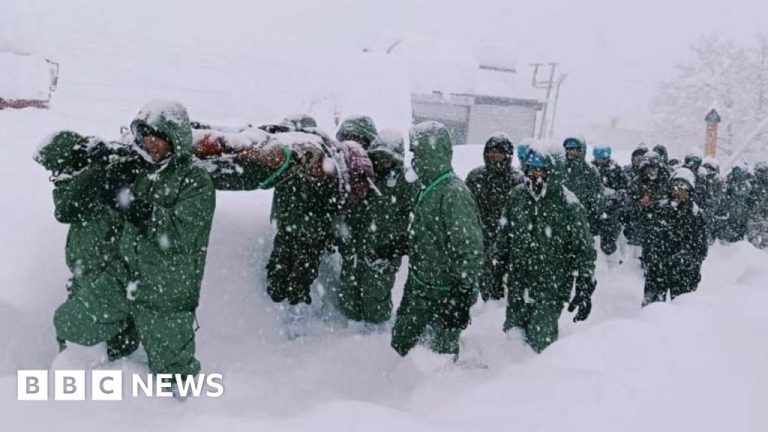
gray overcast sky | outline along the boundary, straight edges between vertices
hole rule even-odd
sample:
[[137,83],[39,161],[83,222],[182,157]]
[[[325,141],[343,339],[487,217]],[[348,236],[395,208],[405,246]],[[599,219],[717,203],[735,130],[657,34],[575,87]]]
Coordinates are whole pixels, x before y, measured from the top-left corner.
[[[570,0],[520,1],[475,0],[471,1],[427,1],[403,2],[392,15],[409,27],[453,34],[466,28],[468,34],[496,43],[509,44],[518,54],[518,69],[530,73],[527,64],[536,61],[558,61],[569,75],[562,88],[558,130],[565,133],[575,132],[591,123],[605,122],[612,117],[618,117],[621,124],[628,127],[643,127],[649,118],[649,103],[660,81],[674,76],[674,64],[687,56],[687,47],[706,33],[713,32],[748,43],[760,32],[768,33],[768,1],[748,0],[715,1],[711,0],[648,0],[642,1]],[[429,25],[425,25],[424,17],[434,16]]]
[[[183,9],[193,8],[220,13],[215,23],[220,23],[222,18],[257,23],[269,20],[279,22],[284,29],[272,43],[306,41],[308,47],[316,46],[348,48],[365,44],[367,39],[394,37],[409,33],[419,33],[433,36],[460,37],[508,47],[517,53],[519,71],[530,77],[529,62],[557,61],[568,75],[562,89],[557,128],[560,133],[580,133],[591,123],[605,123],[614,116],[626,127],[643,127],[649,118],[649,103],[656,91],[659,81],[673,76],[675,62],[685,58],[688,46],[706,33],[713,32],[748,43],[761,31],[768,33],[768,0],[649,0],[628,2],[601,0],[368,0],[290,0],[253,2],[242,0],[157,0],[178,5],[180,13],[174,13],[172,19],[186,20]],[[115,0],[108,2],[93,0],[9,0],[33,6],[43,34],[47,20],[56,19],[55,9],[72,7],[91,12],[83,17],[88,26],[98,26],[92,11],[104,8],[122,8],[127,21],[133,16],[130,0]],[[217,26],[203,27],[190,22],[192,36],[216,36]],[[232,11],[243,11],[234,18]]]

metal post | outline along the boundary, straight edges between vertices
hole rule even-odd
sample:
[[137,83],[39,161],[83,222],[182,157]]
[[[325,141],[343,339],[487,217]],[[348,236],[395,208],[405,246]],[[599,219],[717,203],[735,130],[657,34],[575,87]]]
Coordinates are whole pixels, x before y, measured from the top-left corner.
[[567,74],[560,74],[558,77],[556,90],[554,103],[553,108],[552,118],[550,123],[549,138],[552,138],[553,134],[556,117],[558,103],[560,90],[563,81],[567,78]]
[[559,63],[548,63],[550,70],[550,75],[548,81],[537,81],[538,68],[544,64],[536,63],[530,65],[534,67],[534,71],[532,85],[534,88],[547,89],[546,97],[543,106],[539,135],[539,139],[543,138],[546,130],[546,125],[547,113],[553,85],[554,83],[554,78],[556,67]]

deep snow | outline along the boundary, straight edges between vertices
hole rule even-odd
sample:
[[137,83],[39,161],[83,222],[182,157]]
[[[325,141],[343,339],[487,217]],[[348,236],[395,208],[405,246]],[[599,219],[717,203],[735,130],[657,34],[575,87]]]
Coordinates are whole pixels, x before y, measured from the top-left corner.
[[[264,45],[237,38],[245,18],[235,17],[210,32],[195,26],[163,31],[158,21],[176,12],[171,6],[131,10],[132,20],[121,19],[125,10],[90,4],[89,26],[64,25],[50,29],[62,67],[61,85],[50,110],[0,111],[0,421],[3,430],[242,430],[437,430],[646,431],[651,430],[750,431],[767,430],[768,338],[768,255],[744,243],[714,246],[705,263],[700,291],[667,304],[655,304],[641,310],[642,274],[634,261],[612,269],[600,256],[592,316],[585,323],[573,324],[567,312],[561,320],[562,339],[537,356],[517,337],[502,334],[503,303],[477,304],[473,310],[473,323],[464,334],[464,366],[457,367],[420,349],[402,360],[389,348],[389,334],[360,335],[323,309],[308,336],[289,342],[280,332],[279,311],[266,296],[263,270],[275,230],[269,223],[270,192],[219,192],[199,313],[198,352],[205,372],[223,372],[226,392],[222,399],[195,399],[182,404],[172,400],[139,399],[113,403],[16,402],[16,369],[48,368],[57,351],[50,317],[64,297],[67,274],[63,256],[66,227],[55,222],[47,174],[30,159],[39,141],[53,130],[67,129],[114,138],[147,99],[168,96],[186,102],[194,119],[228,125],[279,121],[282,116],[314,108],[322,127],[331,127],[335,105],[343,115],[369,113],[380,126],[406,130],[408,78],[392,59],[341,51],[329,60],[328,51],[299,50],[289,15],[275,17],[273,28],[263,28]],[[461,177],[482,161],[481,147],[469,146],[455,149],[454,164]],[[200,2],[191,2],[184,12],[198,17]],[[401,271],[394,299],[399,300],[405,275]],[[481,362],[488,368],[470,367]],[[122,364],[129,371],[138,366]]]

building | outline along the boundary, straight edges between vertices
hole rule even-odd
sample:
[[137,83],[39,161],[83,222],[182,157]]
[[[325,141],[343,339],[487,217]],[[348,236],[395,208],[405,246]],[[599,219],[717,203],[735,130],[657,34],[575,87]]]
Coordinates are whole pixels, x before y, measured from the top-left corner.
[[467,93],[444,95],[438,91],[431,94],[412,93],[412,103],[414,122],[433,120],[439,121],[448,127],[456,145],[471,144],[483,144],[489,136],[497,132],[504,132],[516,143],[526,138],[533,137],[535,133],[537,114],[542,110],[543,104],[536,100]]
[[472,47],[460,40],[428,40],[412,37],[403,40],[397,47],[395,54],[403,58],[409,70],[412,88],[411,101],[414,123],[433,119],[449,127],[456,145],[471,144],[483,144],[489,136],[497,132],[504,132],[516,143],[535,135],[537,119],[545,104],[540,100],[544,93],[532,87],[529,78],[525,79],[517,72],[513,53],[487,47]]

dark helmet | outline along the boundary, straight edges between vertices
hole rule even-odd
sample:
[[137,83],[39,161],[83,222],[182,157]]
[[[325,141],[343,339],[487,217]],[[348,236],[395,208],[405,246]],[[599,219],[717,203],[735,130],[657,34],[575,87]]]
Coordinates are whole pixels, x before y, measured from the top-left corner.
[[585,143],[581,140],[577,138],[571,137],[564,139],[563,146],[563,148],[567,150],[572,149],[584,150],[586,147]]
[[698,168],[702,165],[702,159],[699,155],[693,154],[687,154],[685,157],[684,161],[684,165],[686,168],[690,168],[694,170],[694,171],[699,169]]
[[631,157],[642,156],[646,154],[649,151],[645,144],[641,143],[635,149],[631,154]]
[[660,166],[661,162],[661,158],[655,151],[651,151],[645,154],[644,154],[640,162],[639,166],[642,170],[647,167],[656,167]]
[[42,143],[39,149],[33,158],[37,162],[46,169],[54,173],[72,173],[81,170],[89,163],[87,146],[89,139],[71,131],[63,131],[57,133]]
[[658,154],[660,158],[662,163],[666,164],[668,163],[669,155],[667,148],[663,145],[659,144],[653,147],[653,152],[657,153]]
[[511,140],[506,134],[502,133],[497,133],[489,137],[487,141],[486,140],[484,151],[487,151],[493,149],[497,149],[499,150],[511,158],[514,154],[514,146]]

